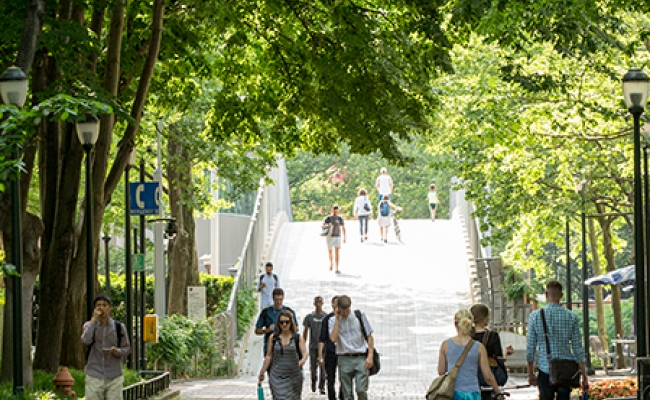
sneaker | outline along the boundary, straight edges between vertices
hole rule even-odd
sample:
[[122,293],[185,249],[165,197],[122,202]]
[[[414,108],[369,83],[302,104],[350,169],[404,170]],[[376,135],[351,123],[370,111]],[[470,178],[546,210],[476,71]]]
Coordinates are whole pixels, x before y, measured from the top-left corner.
[[361,238],[361,242],[363,243],[364,242],[364,238],[362,236]]
[[326,395],[326,393],[324,389],[320,389],[320,395]]

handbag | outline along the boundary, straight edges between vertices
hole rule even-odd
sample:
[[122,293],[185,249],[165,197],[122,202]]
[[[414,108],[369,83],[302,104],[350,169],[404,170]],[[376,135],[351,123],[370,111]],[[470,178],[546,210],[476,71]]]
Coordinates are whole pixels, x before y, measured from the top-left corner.
[[363,207],[365,211],[370,211],[370,206],[368,202],[367,197],[365,197],[364,205]]
[[446,373],[435,378],[431,384],[425,396],[426,400],[448,400],[452,399],[454,395],[456,378],[458,370],[464,361],[469,351],[474,344],[474,340],[470,339],[464,350],[452,370],[447,372]]
[[[380,361],[380,356],[376,348],[377,347],[373,347],[373,364],[369,371],[370,376],[376,375],[380,370],[381,366]],[[367,343],[367,336],[366,332],[361,316],[360,310],[355,310],[355,315],[359,321],[362,333]]]
[[320,235],[323,236],[330,236],[332,226],[330,225],[332,224],[329,224],[324,227],[323,227]]
[[[494,357],[488,357],[490,368],[498,386],[502,386],[506,384],[508,379],[508,374],[506,366],[504,360],[500,358]],[[479,367],[478,373],[478,377],[480,386],[489,386],[484,377]],[[487,344],[489,340],[490,330],[486,330],[482,341],[483,345],[487,348]]]
[[544,312],[542,308],[541,315],[546,345],[547,358],[549,361],[549,385],[554,388],[562,387],[569,388],[579,388],[580,386],[581,371],[578,363],[570,359],[552,359],[550,350],[548,329]]

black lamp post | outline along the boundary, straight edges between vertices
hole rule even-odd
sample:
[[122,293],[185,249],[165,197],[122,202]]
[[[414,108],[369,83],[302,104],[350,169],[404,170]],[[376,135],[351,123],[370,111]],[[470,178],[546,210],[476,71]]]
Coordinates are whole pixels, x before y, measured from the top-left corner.
[[[582,284],[582,291],[583,325],[583,343],[586,360],[585,365],[588,376],[596,374],[591,365],[589,335],[589,297],[588,299],[589,290],[588,285]],[[582,266],[582,282],[585,282],[589,278],[588,273],[587,255],[586,251],[587,247],[586,232],[586,217],[584,193],[587,181],[583,180],[576,185],[576,190],[581,198],[581,232],[582,248],[581,252]]]
[[568,216],[565,223],[565,240],[566,262],[566,307],[569,311],[572,309],[572,296],[571,273],[571,269],[570,246],[570,221]]
[[110,243],[111,238],[108,234],[104,234],[102,238],[104,242],[105,248],[105,289],[104,291],[106,295],[110,297],[111,293],[110,274],[109,245],[109,241]]
[[92,188],[91,182],[92,178],[92,167],[90,155],[99,135],[99,122],[98,118],[92,115],[87,115],[85,121],[76,123],[78,137],[86,154],[86,181],[85,185],[86,207],[86,285],[87,292],[86,295],[86,316],[88,320],[92,317],[93,312],[94,288],[95,280],[93,244],[93,211]]
[[[20,186],[20,170],[16,167],[16,171],[11,173],[10,178],[11,185],[12,223],[12,254],[11,261],[15,267],[16,275],[11,275],[13,306],[12,310],[13,338],[13,395],[19,395],[24,392],[23,371],[23,361],[22,340],[23,336],[22,321],[22,252],[22,236]],[[0,92],[5,105],[13,105],[19,108],[23,106],[26,100],[28,81],[26,74],[19,67],[11,66],[0,77]],[[20,157],[16,146],[13,156],[16,160]]]
[[634,119],[634,130],[633,134],[634,144],[634,227],[635,259],[635,303],[637,334],[637,355],[639,359],[638,372],[638,391],[640,400],[644,398],[646,389],[650,386],[646,375],[649,371],[645,371],[645,363],[641,362],[647,355],[646,309],[645,276],[644,226],[641,163],[640,117],[644,113],[650,87],[650,81],[646,73],[641,68],[631,68],[622,79],[622,87],[625,102]]
[[[130,203],[130,180],[129,176],[130,170],[135,164],[136,152],[134,148],[129,156],[129,160],[125,169],[125,229],[125,253],[126,279],[125,283],[126,287],[126,299],[125,303],[126,309],[126,327],[128,332],[132,335],[133,331],[133,274],[131,254],[131,226]],[[127,368],[133,368],[134,352],[131,352],[127,358]],[[134,343],[133,336],[131,336],[130,343]]]

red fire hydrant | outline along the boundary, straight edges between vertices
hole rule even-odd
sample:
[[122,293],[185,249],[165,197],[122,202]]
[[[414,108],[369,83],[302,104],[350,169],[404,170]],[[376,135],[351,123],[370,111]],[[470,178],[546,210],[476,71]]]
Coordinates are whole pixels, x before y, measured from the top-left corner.
[[71,389],[75,381],[74,379],[68,370],[68,367],[62,366],[54,377],[53,382],[56,388],[56,391],[68,396],[72,396],[76,398],[77,394]]

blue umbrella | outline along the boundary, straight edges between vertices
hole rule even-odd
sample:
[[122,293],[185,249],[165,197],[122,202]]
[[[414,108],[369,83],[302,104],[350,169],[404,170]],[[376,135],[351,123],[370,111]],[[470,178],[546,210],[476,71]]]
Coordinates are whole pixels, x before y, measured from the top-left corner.
[[584,281],[584,285],[603,285],[607,284],[612,285],[629,285],[634,284],[635,276],[635,269],[634,265],[630,265],[607,273],[602,275],[596,276]]

